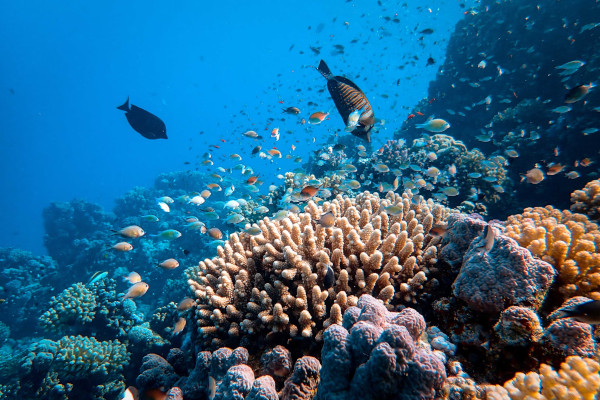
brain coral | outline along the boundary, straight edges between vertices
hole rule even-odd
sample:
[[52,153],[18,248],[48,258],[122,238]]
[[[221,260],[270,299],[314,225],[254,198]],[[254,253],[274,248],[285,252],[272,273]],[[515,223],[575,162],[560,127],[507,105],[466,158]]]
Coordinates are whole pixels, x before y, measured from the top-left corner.
[[544,207],[526,208],[522,214],[510,216],[506,224],[506,235],[514,239],[522,246],[530,250],[532,254],[551,264],[558,271],[559,291],[566,299],[578,295],[583,295],[600,301],[600,231],[598,225],[592,222],[584,215],[555,209],[551,206]]
[[[384,303],[412,301],[427,278],[428,266],[437,261],[437,244],[440,238],[427,235],[431,228],[445,219],[447,209],[430,201],[418,200],[408,192],[401,196],[391,192],[382,200],[375,194],[365,192],[353,198],[339,196],[331,202],[325,202],[322,207],[310,202],[300,214],[291,213],[283,220],[264,219],[258,223],[262,233],[257,236],[233,233],[224,245],[218,248],[218,257],[200,262],[199,266],[186,270],[189,284],[198,300],[196,315],[199,337],[206,345],[219,346],[228,338],[238,342],[243,335],[248,341],[253,337],[279,333],[293,337],[314,337],[321,341],[323,330],[333,323],[341,323],[343,313],[347,308],[356,304],[359,296],[366,293],[381,299]],[[335,215],[334,226],[327,227],[318,223],[320,217],[329,211]],[[334,275],[329,285],[325,282],[330,267]]]

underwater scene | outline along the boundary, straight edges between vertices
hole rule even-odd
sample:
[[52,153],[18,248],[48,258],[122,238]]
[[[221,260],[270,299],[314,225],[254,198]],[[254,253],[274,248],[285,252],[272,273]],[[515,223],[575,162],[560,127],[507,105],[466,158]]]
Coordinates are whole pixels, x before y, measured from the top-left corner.
[[37,1],[0,4],[1,53],[0,96],[3,124],[0,153],[3,194],[0,201],[0,399],[77,400],[334,400],[440,399],[467,400],[600,399],[600,87],[600,2],[596,0],[370,0],[215,2],[49,2]]

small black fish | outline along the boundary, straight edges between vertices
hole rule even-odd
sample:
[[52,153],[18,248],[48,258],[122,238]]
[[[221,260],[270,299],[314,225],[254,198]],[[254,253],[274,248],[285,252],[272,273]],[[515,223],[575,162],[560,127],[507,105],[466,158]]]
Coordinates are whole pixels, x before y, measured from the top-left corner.
[[329,289],[333,286],[335,282],[335,278],[334,271],[331,266],[327,266],[327,272],[324,278],[323,284],[325,289]]
[[340,143],[336,144],[335,144],[332,149],[335,151],[341,151],[345,149],[347,147],[343,144]]
[[259,145],[255,147],[254,147],[251,153],[253,155],[254,155],[261,151],[262,147]]
[[351,113],[358,110],[362,110],[357,125],[350,133],[369,142],[371,141],[370,132],[374,125],[375,121],[374,113],[368,100],[359,87],[347,78],[340,76],[333,76],[325,62],[322,59],[317,69],[327,80],[327,87],[334,102],[346,126],[348,125],[348,118]]
[[431,57],[430,56],[427,60],[426,66],[434,65],[437,62]]
[[594,325],[600,324],[600,300],[591,300],[586,302],[578,304],[572,307],[563,310],[559,310],[557,318],[572,318],[580,322],[586,323]]
[[300,113],[300,110],[296,107],[286,107],[288,108],[283,108],[283,113],[291,114],[296,115]]
[[434,31],[434,30],[430,28],[427,28],[423,30],[418,33],[424,34],[428,34],[428,35],[433,33]]
[[153,140],[154,139],[167,139],[166,131],[166,127],[164,123],[160,118],[145,110],[134,105],[129,106],[129,97],[126,102],[117,108],[126,112],[125,115],[131,127],[145,138]]

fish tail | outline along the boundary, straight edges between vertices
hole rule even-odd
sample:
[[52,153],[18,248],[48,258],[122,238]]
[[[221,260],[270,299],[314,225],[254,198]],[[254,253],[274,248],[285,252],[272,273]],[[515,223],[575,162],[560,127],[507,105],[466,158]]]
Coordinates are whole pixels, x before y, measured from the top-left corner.
[[332,74],[329,68],[326,63],[322,60],[321,60],[317,69],[327,80],[331,79],[332,75]]
[[130,110],[129,103],[129,96],[126,101],[123,105],[117,107],[117,109],[125,111],[129,111]]

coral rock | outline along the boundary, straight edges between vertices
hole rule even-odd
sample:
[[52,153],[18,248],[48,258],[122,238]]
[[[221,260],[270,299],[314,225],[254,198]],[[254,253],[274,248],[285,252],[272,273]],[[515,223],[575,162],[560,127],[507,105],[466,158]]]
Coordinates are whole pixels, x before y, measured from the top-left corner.
[[479,237],[472,242],[464,257],[463,265],[453,285],[453,294],[465,302],[473,309],[480,312],[497,313],[510,306],[515,305],[527,306],[537,310],[541,304],[545,294],[553,280],[555,272],[551,265],[532,256],[530,252],[519,246],[516,241],[497,232],[492,249],[486,252],[482,249],[485,237]]

